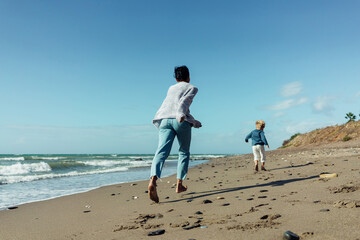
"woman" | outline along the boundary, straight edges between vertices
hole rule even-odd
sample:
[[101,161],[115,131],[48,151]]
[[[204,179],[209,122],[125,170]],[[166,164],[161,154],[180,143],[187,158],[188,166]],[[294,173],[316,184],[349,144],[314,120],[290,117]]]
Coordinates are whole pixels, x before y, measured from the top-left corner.
[[187,173],[190,155],[191,129],[192,127],[199,128],[202,126],[200,122],[194,119],[190,112],[189,108],[194,98],[198,91],[196,87],[190,84],[189,69],[185,66],[181,66],[179,67],[175,67],[174,75],[177,83],[169,88],[167,95],[160,108],[156,114],[153,123],[159,130],[159,144],[152,163],[151,170],[151,179],[148,187],[150,199],[157,203],[159,202],[156,187],[156,180],[160,178],[162,169],[166,160],[170,153],[175,136],[177,137],[179,144],[179,155],[177,171],[177,185],[176,192],[180,193],[187,190],[187,186],[182,185]]

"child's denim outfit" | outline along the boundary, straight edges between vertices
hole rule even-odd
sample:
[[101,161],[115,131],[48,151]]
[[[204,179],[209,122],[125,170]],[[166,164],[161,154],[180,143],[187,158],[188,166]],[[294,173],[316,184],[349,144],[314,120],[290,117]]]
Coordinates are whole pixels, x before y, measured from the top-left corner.
[[[155,116],[153,122],[155,126],[159,128],[159,144],[152,163],[151,170],[151,177],[154,176],[161,177],[161,172],[165,161],[170,153],[173,142],[176,135],[179,143],[179,155],[177,173],[177,178],[184,180],[187,174],[190,155],[191,127],[198,127],[202,124],[193,118],[189,110],[192,101],[198,90],[197,88],[190,84],[185,82],[179,82],[169,88],[167,96]],[[184,117],[186,118],[181,124],[180,119]]]
[[256,129],[254,130],[246,136],[245,141],[247,142],[251,137],[252,141],[252,148],[254,157],[254,161],[262,160],[261,161],[261,162],[265,162],[266,160],[265,150],[264,145],[268,145],[264,132],[261,130]]

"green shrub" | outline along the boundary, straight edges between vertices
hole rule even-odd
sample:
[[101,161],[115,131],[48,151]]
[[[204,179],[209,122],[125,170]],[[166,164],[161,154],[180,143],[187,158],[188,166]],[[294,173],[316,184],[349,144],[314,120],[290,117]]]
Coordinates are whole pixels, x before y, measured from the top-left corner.
[[299,133],[295,133],[297,134],[292,135],[289,140],[290,142],[292,140],[299,135],[302,135]]
[[293,139],[299,135],[302,135],[299,133],[297,133],[295,134],[290,137],[290,139],[284,140],[282,146],[285,147],[286,146],[287,148],[287,145],[290,146],[293,144],[289,145],[288,145]]
[[347,135],[343,138],[344,143],[346,141],[352,140],[351,139],[351,137]]
[[355,121],[356,117],[356,115],[355,115],[351,112],[350,112],[346,114],[345,119],[348,119],[348,122]]

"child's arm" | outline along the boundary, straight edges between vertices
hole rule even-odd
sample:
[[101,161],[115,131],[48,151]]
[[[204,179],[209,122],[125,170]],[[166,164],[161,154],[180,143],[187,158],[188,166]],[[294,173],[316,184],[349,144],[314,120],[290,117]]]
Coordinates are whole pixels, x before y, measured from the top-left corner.
[[251,132],[246,136],[245,140],[246,144],[251,137],[252,135],[252,132]]

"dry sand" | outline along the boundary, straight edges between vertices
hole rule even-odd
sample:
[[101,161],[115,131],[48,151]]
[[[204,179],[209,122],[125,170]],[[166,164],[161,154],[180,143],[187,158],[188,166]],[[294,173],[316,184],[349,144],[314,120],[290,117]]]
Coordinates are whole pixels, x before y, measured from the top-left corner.
[[[198,239],[282,239],[284,231],[289,230],[299,235],[301,239],[360,239],[360,142],[351,142],[304,148],[283,149],[267,152],[268,159],[266,165],[268,171],[254,173],[253,168],[252,154],[216,159],[206,164],[199,165],[190,170],[185,184],[189,187],[187,192],[176,194],[174,185],[176,181],[175,176],[164,178],[158,182],[159,204],[155,204],[150,201],[146,192],[148,181],[121,184],[104,187],[88,192],[45,201],[22,205],[15,209],[0,212],[0,240],[17,239],[77,239]],[[165,233],[158,236],[147,236],[148,232],[164,229]],[[339,174],[334,178],[318,178],[324,172]],[[183,228],[194,226],[188,230]]]

